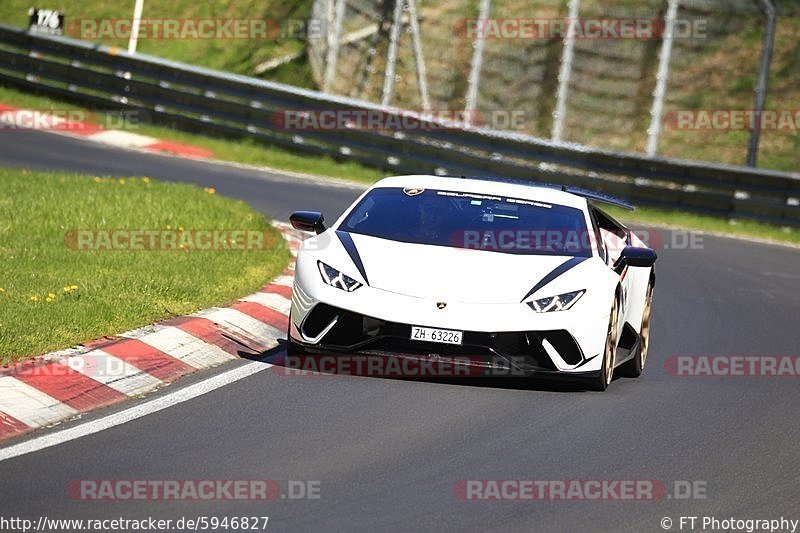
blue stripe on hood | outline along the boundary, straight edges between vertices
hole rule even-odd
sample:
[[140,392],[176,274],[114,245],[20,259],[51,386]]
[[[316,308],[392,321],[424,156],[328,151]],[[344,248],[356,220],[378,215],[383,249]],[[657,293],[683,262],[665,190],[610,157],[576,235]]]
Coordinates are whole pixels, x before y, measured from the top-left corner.
[[558,266],[545,276],[524,296],[520,302],[524,302],[527,298],[552,281],[574,267],[586,260],[588,257],[573,257]]
[[363,263],[351,235],[348,232],[336,230],[336,234],[346,251],[365,281],[368,286],[369,283]]

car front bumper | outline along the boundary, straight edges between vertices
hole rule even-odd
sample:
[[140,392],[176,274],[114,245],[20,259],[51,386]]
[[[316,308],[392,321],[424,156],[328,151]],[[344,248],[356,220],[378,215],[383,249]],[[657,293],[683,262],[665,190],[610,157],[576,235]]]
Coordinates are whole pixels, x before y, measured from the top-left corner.
[[[315,260],[300,255],[297,262],[291,307],[290,342],[310,353],[347,354],[391,354],[430,358],[452,356],[468,357],[475,364],[508,366],[521,372],[594,373],[600,370],[609,321],[610,301],[606,307],[602,290],[590,290],[571,310],[537,314],[525,303],[474,303],[455,298],[444,298],[446,305],[443,309],[436,305],[444,299],[413,297],[365,285],[350,293],[322,283]],[[462,346],[411,340],[411,326],[417,326],[464,331]]]

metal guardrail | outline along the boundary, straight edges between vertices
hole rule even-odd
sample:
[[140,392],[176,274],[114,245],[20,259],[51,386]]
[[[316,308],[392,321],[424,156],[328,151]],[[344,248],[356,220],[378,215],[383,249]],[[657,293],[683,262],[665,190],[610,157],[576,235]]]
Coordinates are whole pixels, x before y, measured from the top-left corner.
[[800,174],[614,152],[566,143],[557,143],[511,132],[462,127],[441,121],[420,119],[416,128],[399,131],[298,129],[287,128],[282,122],[285,111],[381,113],[384,120],[407,118],[407,112],[360,101],[142,55],[129,55],[121,50],[62,37],[38,35],[0,23],[0,83],[74,100],[93,108],[137,110],[152,118],[152,122],[229,137],[245,137],[297,151],[327,155],[341,160],[353,160],[395,173],[425,173],[503,176],[579,186],[625,198],[636,204],[736,218],[759,220],[787,226],[800,226]]

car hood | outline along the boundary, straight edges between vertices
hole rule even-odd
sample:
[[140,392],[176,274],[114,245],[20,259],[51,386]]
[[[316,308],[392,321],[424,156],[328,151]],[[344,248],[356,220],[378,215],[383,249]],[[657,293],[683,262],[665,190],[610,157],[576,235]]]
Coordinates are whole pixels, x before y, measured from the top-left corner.
[[518,303],[541,281],[566,262],[572,260],[570,265],[578,266],[583,258],[573,258],[569,256],[523,255],[448,247],[405,243],[356,234],[350,234],[364,269],[369,285],[374,288],[420,298],[432,298],[445,302],[482,303]]

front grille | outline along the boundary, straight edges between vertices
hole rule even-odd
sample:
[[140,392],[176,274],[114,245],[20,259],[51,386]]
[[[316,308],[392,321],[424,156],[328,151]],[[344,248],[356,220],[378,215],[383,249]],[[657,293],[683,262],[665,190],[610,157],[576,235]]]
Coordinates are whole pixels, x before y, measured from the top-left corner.
[[557,370],[541,343],[546,338],[568,364],[576,364],[583,359],[579,346],[567,330],[515,332],[486,332],[464,331],[462,346],[414,341],[410,339],[411,325],[381,320],[324,304],[317,304],[304,321],[301,329],[309,337],[316,336],[338,315],[338,321],[320,342],[321,347],[327,352],[350,353],[387,352],[414,355],[427,355],[431,354],[473,356],[483,358],[512,358],[516,361],[524,361],[524,366],[545,370]]

